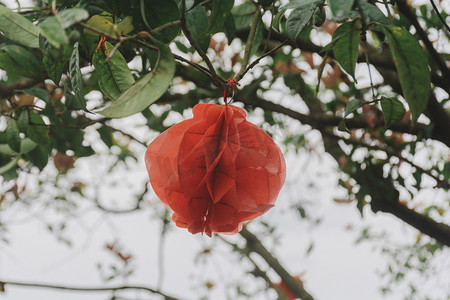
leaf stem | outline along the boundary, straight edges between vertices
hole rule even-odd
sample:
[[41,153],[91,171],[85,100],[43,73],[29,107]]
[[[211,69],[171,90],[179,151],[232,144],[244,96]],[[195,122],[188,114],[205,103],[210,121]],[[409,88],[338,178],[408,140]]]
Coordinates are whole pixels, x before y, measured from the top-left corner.
[[260,7],[257,7],[253,16],[253,18],[251,24],[250,31],[246,43],[244,57],[242,63],[241,68],[239,72],[235,78],[236,81],[240,81],[244,75],[245,75],[247,66],[251,55],[251,51],[253,44],[259,20],[260,19],[261,11]]

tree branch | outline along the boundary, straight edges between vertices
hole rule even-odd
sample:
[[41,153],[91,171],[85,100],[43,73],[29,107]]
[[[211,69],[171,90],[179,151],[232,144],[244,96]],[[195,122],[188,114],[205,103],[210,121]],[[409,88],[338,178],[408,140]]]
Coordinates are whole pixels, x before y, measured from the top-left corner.
[[382,191],[371,194],[372,201],[371,202],[371,208],[374,213],[379,211],[392,214],[421,232],[435,239],[443,245],[450,247],[450,226],[438,222],[427,216],[421,214],[403,204],[398,201],[390,201],[385,198]]
[[286,270],[272,254],[271,252],[267,250],[261,242],[254,234],[247,230],[244,225],[244,228],[240,231],[240,235],[246,239],[247,243],[247,247],[248,251],[254,252],[261,256],[268,264],[280,277],[283,282],[292,293],[298,297],[303,300],[315,300],[301,285],[298,281],[289,274]]
[[19,286],[39,288],[47,288],[52,289],[67,290],[85,292],[102,292],[124,290],[141,290],[149,292],[155,294],[157,294],[163,297],[167,300],[179,300],[179,298],[173,297],[161,292],[158,290],[150,288],[151,287],[132,285],[123,285],[107,287],[92,287],[70,286],[58,285],[50,284],[32,283],[24,282],[6,281],[0,280],[0,288],[8,285],[15,286]]

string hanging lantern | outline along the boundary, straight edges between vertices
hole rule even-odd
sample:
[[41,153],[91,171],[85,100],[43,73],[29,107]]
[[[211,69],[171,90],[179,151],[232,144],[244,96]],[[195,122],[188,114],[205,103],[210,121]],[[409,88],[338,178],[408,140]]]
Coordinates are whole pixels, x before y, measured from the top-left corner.
[[[145,162],[153,189],[162,202],[174,211],[172,219],[178,227],[186,228],[192,233],[206,233],[209,237],[213,232],[231,234],[240,232],[243,222],[253,219],[263,214],[273,206],[285,179],[286,167],[283,155],[279,148],[269,136],[260,128],[246,120],[246,112],[242,109],[228,103],[224,94],[225,105],[207,104],[196,104],[193,109],[193,118],[181,122],[166,130],[150,144],[145,154]],[[233,89],[234,84],[229,81]]]

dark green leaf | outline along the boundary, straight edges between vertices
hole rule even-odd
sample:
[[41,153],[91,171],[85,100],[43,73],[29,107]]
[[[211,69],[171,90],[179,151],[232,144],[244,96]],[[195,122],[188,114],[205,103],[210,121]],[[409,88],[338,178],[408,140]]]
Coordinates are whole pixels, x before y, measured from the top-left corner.
[[41,34],[53,45],[58,48],[63,44],[67,44],[69,41],[68,37],[65,32],[63,25],[60,19],[54,16],[50,16],[38,25],[41,31]]
[[211,14],[209,18],[209,25],[207,31],[210,35],[220,31],[224,30],[224,24],[226,20],[231,14],[231,10],[234,4],[234,0],[213,0],[212,6],[212,10]]
[[27,68],[24,68],[18,64],[12,59],[8,53],[4,52],[0,52],[0,69],[6,71],[9,76],[13,75],[17,75],[25,77],[34,78],[35,75],[36,77],[36,73],[34,73],[30,72]]
[[199,45],[202,50],[205,51],[208,49],[210,42],[210,35],[204,35],[208,27],[208,18],[205,10],[202,5],[198,5],[191,10],[186,13],[186,25],[193,37]]
[[78,46],[79,48],[78,42],[75,44],[70,58],[69,69],[71,83],[75,96],[77,105],[75,105],[81,109],[86,110],[86,105],[83,92],[82,81],[82,77],[79,64],[79,53]]
[[21,142],[19,129],[16,120],[13,119],[8,122],[6,130],[6,135],[7,143],[11,149],[18,153],[20,152],[20,150]]
[[47,75],[52,79],[55,84],[59,86],[59,82],[60,82],[64,67],[63,63],[58,62],[52,58],[48,56],[44,56],[43,58],[43,62]]
[[113,146],[113,137],[111,129],[110,129],[103,126],[97,129],[101,139],[109,149],[110,148]]
[[41,172],[47,164],[48,162],[48,158],[49,154],[44,146],[39,145],[30,152],[26,154],[26,158],[35,166],[39,168]]
[[337,22],[342,22],[346,20],[348,18],[354,2],[354,0],[328,0],[329,6],[334,17]]
[[[40,115],[33,111],[25,111],[20,115],[27,114],[29,122],[27,122],[26,127],[25,133],[27,137],[38,144],[47,145],[49,141],[48,130],[47,126]],[[20,125],[19,123],[19,127],[21,127]]]
[[380,101],[383,115],[384,116],[385,128],[388,128],[393,124],[401,120],[403,117],[405,113],[405,109],[402,103],[398,100],[394,98],[385,98]]
[[325,54],[319,68],[318,75],[317,79],[318,81],[315,92],[317,94],[319,92],[320,84],[323,72],[324,69],[327,63],[328,56],[328,52],[325,52]]
[[110,106],[101,111],[100,113],[107,117],[111,117],[116,118],[130,116],[143,110],[162,96],[167,89],[174,75],[175,69],[175,62],[169,47],[163,44],[159,44],[159,57],[156,65],[152,72],[144,76],[127,90],[116,100],[112,102]]
[[249,26],[253,17],[254,11],[255,13],[256,8],[255,4],[252,2],[245,2],[242,4],[237,6],[232,9],[232,16],[233,14],[236,30],[240,30],[241,29]]
[[402,28],[391,25],[383,27],[383,32],[385,33],[398,73],[404,96],[411,110],[412,121],[413,125],[417,119],[427,106],[431,88],[430,83],[430,74],[427,62],[427,55],[414,36]]
[[361,100],[357,99],[353,99],[346,105],[345,109],[344,118],[345,118],[349,115],[354,112],[363,105],[363,102]]
[[296,8],[292,11],[287,19],[286,24],[286,30],[288,35],[292,40],[296,40],[298,36],[303,29],[307,24],[311,18],[314,12],[318,5],[316,2],[311,4]]
[[225,21],[224,26],[224,31],[228,41],[228,44],[232,44],[231,43],[234,38],[236,31],[236,29],[233,16],[231,15],[233,14],[229,14]]
[[[145,4],[145,16],[143,16],[150,27],[150,29],[154,29],[160,26],[180,19],[180,15],[177,4],[172,0],[152,0],[150,1],[143,1]],[[172,26],[174,27],[167,28],[156,34],[155,33],[155,37],[160,40],[167,43],[174,39],[178,34],[180,30],[180,26]]]
[[39,37],[39,28],[34,25],[27,19],[19,14],[12,11],[8,8],[0,4],[0,30],[6,38],[19,43],[25,46],[35,48],[39,47],[38,35]]
[[[119,51],[116,51],[112,57],[107,62],[106,60],[107,56],[103,50],[99,51],[96,51],[93,56],[92,61],[98,75],[98,80],[99,86],[102,92],[112,99],[117,99],[120,95],[123,92],[131,86],[135,81],[131,73],[125,60]],[[106,43],[107,47],[109,51],[113,49],[113,45]]]
[[254,55],[257,52],[260,45],[264,37],[264,25],[261,19],[260,19],[257,24],[255,35],[252,45],[250,56]]
[[344,70],[353,77],[355,81],[355,69],[358,56],[358,52],[360,40],[360,27],[361,25],[359,20],[352,22],[348,22],[343,24],[337,28],[333,35],[333,43],[334,41],[333,52],[336,59]]
[[2,45],[1,50],[5,51],[15,63],[23,69],[27,70],[33,78],[39,78],[41,75],[41,64],[39,60],[29,51],[25,48],[21,46],[15,45]]

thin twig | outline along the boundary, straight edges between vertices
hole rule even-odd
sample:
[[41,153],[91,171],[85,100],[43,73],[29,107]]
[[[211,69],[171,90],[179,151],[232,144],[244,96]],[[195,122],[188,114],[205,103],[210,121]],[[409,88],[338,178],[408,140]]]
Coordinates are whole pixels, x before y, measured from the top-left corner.
[[151,30],[150,33],[150,34],[154,34],[159,32],[165,29],[172,27],[181,25],[181,21],[180,20],[176,20],[162,25],[156,28]]
[[150,287],[133,285],[124,285],[105,287],[92,287],[70,286],[50,284],[32,283],[26,282],[4,281],[0,281],[0,287],[4,287],[8,285],[29,287],[42,288],[46,288],[64,290],[78,291],[87,292],[102,292],[124,290],[142,290],[147,291],[151,293],[156,294],[163,296],[167,300],[178,300],[180,299],[168,295]]
[[132,140],[140,144],[145,147],[147,147],[147,144],[141,141],[132,135],[123,131],[122,130],[111,126],[104,123],[103,125],[104,127],[114,131],[118,132]]
[[182,30],[185,36],[194,48],[199,54],[205,62],[208,67],[210,73],[213,81],[214,85],[220,88],[225,89],[226,87],[226,81],[219,77],[216,73],[211,61],[192,36],[186,24],[186,1],[182,0],[182,7],[181,20],[180,18]]
[[242,79],[248,71],[249,71],[259,63],[263,58],[268,56],[270,55],[281,48],[282,47],[289,41],[287,40],[285,41],[276,47],[267,52],[258,58],[249,65],[242,74],[238,75],[235,80],[238,81]]
[[445,20],[442,16],[433,0],[430,0],[431,4],[437,15],[447,30],[450,32],[450,28],[448,24],[447,24]]
[[212,77],[211,74],[208,69],[202,66],[192,62],[184,58],[183,57],[176,54],[173,54],[174,58],[180,61],[184,62],[193,67],[204,74],[209,77]]
[[257,7],[253,16],[250,29],[245,48],[244,57],[242,63],[241,68],[239,72],[235,78],[236,81],[238,81],[242,78],[246,71],[247,66],[251,55],[251,51],[253,44],[261,12],[259,7]]

